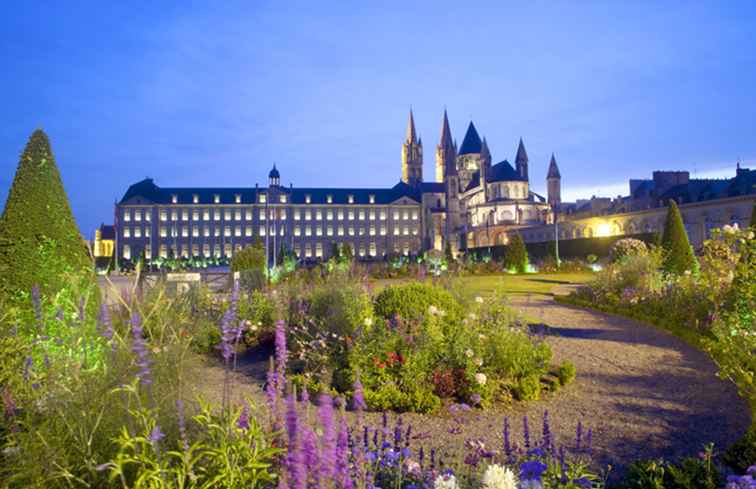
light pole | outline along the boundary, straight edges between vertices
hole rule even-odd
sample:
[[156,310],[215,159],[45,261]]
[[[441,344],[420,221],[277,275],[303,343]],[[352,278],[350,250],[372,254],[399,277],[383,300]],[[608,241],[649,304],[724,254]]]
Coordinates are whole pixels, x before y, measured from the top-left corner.
[[555,254],[557,266],[558,268],[560,264],[559,251],[559,236],[558,227],[557,210],[554,206],[554,220],[555,242]]

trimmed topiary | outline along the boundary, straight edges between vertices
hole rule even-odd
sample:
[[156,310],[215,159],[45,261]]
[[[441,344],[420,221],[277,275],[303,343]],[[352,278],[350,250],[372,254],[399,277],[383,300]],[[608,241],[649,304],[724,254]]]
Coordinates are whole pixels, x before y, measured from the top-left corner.
[[388,320],[394,319],[397,315],[406,320],[417,320],[429,314],[429,311],[434,310],[442,311],[451,318],[460,318],[462,311],[461,306],[447,290],[438,286],[417,282],[413,282],[406,284],[387,287],[375,297],[374,308],[376,314]]
[[519,234],[515,234],[507,247],[504,258],[504,266],[507,270],[512,269],[519,273],[525,273],[528,267],[529,261],[527,250],[524,242],[522,238]]
[[13,300],[28,294],[35,285],[43,295],[53,295],[76,280],[82,280],[82,284],[91,285],[95,279],[93,261],[76,223],[46,134],[41,130],[36,130],[31,136],[22,154],[0,221],[0,293]]
[[695,257],[686,232],[679,209],[675,201],[670,200],[669,206],[662,238],[662,247],[664,252],[663,261],[663,267],[667,272],[681,274],[687,271],[695,271],[697,262]]

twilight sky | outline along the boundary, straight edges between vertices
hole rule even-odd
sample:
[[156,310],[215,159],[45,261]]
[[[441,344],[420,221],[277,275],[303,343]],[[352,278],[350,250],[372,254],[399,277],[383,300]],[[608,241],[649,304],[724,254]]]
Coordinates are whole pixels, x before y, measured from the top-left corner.
[[425,180],[434,179],[434,157],[444,105],[448,108],[452,131],[460,144],[470,118],[489,142],[494,162],[513,158],[521,135],[530,157],[531,186],[542,193],[550,152],[556,153],[566,199],[627,193],[627,179],[647,177],[653,169],[689,169],[698,176],[730,176],[739,157],[745,166],[756,167],[756,3],[751,1],[703,2],[420,2],[312,2],[239,0],[219,2],[127,2],[3,2],[0,10],[0,203],[4,203],[22,149],[34,128],[47,130],[80,228],[88,238],[100,222],[112,222],[113,202],[133,183],[149,175],[163,186],[237,186],[263,184],[274,160],[288,186],[391,186],[401,178],[400,151],[410,105],[425,148]]

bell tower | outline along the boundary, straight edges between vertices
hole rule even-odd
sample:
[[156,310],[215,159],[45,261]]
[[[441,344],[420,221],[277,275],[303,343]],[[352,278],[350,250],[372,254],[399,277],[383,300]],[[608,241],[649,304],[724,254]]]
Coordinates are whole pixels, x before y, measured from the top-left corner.
[[417,138],[412,111],[410,108],[409,120],[406,134],[406,138],[402,146],[402,181],[410,185],[415,186],[423,181],[422,173],[423,169],[422,140]]

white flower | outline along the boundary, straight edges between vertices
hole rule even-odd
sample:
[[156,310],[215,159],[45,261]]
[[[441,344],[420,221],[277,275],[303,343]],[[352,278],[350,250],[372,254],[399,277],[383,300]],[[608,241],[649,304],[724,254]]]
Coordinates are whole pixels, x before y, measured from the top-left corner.
[[475,358],[474,360],[474,364],[479,367],[483,365],[483,360],[480,358]]
[[486,338],[487,337],[483,334],[479,334],[478,337],[481,340],[485,340]]
[[480,385],[485,385],[487,378],[485,374],[483,373],[477,373],[476,375],[475,373],[475,378],[476,382]]
[[477,315],[474,313],[470,313],[469,316],[469,318],[473,320],[477,319]]
[[517,489],[517,479],[512,470],[500,465],[493,464],[488,466],[482,477],[482,489]]
[[367,327],[371,327],[373,323],[373,319],[370,317],[366,317],[364,321],[364,325]]
[[472,349],[468,349],[465,351],[465,355],[469,358],[472,358],[474,355],[474,353]]
[[430,305],[428,309],[429,314],[433,315],[437,314],[439,310],[438,309],[436,306],[432,305]]
[[453,474],[442,474],[437,477],[434,481],[434,489],[459,489],[459,485],[456,478]]
[[480,304],[481,304],[485,301],[484,300],[482,297],[478,296],[476,296],[475,299],[476,302]]

